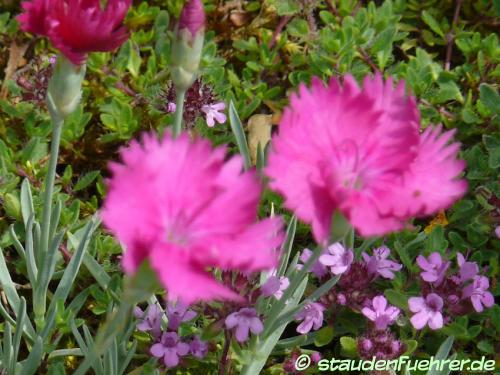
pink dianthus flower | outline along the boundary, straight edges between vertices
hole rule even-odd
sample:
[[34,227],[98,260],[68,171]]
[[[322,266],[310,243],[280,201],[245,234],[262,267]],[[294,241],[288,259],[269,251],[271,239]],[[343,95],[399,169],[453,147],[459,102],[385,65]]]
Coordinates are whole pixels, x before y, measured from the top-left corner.
[[298,94],[291,95],[290,104],[284,111],[279,127],[279,134],[273,138],[267,174],[271,179],[271,187],[285,196],[285,206],[294,211],[299,218],[311,224],[316,240],[322,244],[328,240],[332,215],[338,209],[363,236],[381,235],[404,228],[407,220],[411,217],[429,215],[450,205],[466,192],[466,181],[457,178],[464,169],[464,162],[457,160],[459,143],[450,143],[454,131],[442,132],[441,127],[429,127],[420,135],[420,118],[415,98],[406,95],[403,81],[394,87],[390,77],[385,83],[378,72],[373,78],[365,77],[362,89],[351,76],[345,76],[343,85],[333,78],[327,87],[318,79],[313,79],[311,89],[302,84]]
[[142,262],[147,259],[167,290],[169,300],[179,299],[187,305],[199,300],[223,299],[242,300],[239,294],[218,283],[207,269],[215,267],[225,270],[236,270],[247,273],[277,267],[277,249],[283,238],[281,218],[273,218],[257,221],[257,210],[261,189],[261,185],[255,171],[242,172],[242,160],[238,155],[225,162],[226,152],[224,148],[212,148],[210,142],[200,139],[190,140],[186,133],[174,140],[168,132],[160,142],[154,135],[144,135],[142,142],[132,141],[129,147],[121,151],[123,164],[112,163],[110,167],[113,175],[108,184],[109,189],[102,211],[103,222],[126,248],[122,264],[127,273],[134,273]]
[[110,51],[119,47],[128,37],[127,31],[122,22],[131,4],[131,0],[108,0],[105,8],[102,10],[100,0],[30,0],[22,3],[23,13],[17,18],[21,25],[21,30],[48,37],[54,46],[58,49],[75,65],[80,65],[84,63],[89,52],[100,51]]

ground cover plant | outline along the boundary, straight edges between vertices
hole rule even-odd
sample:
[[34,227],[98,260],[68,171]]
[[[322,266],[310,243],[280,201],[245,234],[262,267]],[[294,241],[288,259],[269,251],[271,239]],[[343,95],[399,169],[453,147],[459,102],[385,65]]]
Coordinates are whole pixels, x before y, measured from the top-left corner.
[[[498,92],[500,50],[497,33],[500,1],[451,1],[271,0],[259,1],[3,0],[0,7],[0,374],[306,374],[318,372],[392,374],[498,373],[500,308],[497,304],[500,238],[500,98]],[[350,367],[346,360],[395,360],[409,358],[399,369]],[[438,370],[408,362],[417,360],[465,360],[455,367],[451,361]],[[330,358],[345,360],[330,367]]]

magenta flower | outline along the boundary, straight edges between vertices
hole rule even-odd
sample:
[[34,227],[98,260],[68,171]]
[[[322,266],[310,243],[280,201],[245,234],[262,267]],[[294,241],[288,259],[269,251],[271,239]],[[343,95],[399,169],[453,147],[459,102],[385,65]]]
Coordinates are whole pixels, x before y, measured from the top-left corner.
[[137,327],[138,330],[144,332],[150,332],[156,338],[160,337],[161,331],[161,324],[163,312],[156,304],[154,305],[149,305],[146,311],[143,312],[139,307],[135,307],[134,312],[135,317],[139,320]]
[[179,363],[179,357],[187,355],[189,352],[190,346],[183,342],[179,341],[177,333],[173,332],[164,332],[161,337],[160,342],[156,343],[151,347],[150,352],[153,356],[159,358],[163,358],[164,364],[168,367],[176,367]]
[[303,322],[297,326],[297,332],[301,334],[306,334],[311,331],[311,329],[317,330],[320,329],[323,323],[323,312],[325,308],[322,304],[313,302],[311,302],[304,306],[304,308],[295,316],[295,320]]
[[339,275],[345,272],[349,267],[352,263],[354,259],[354,254],[352,250],[348,250],[343,247],[340,243],[336,243],[328,246],[328,254],[321,255],[319,259],[320,263],[326,266],[330,267],[331,273],[335,275]]
[[188,306],[184,304],[180,301],[177,301],[175,305],[170,302],[167,304],[167,308],[168,328],[174,331],[178,329],[181,323],[190,321],[195,318],[197,314],[193,310],[188,310]]
[[231,329],[235,331],[235,337],[238,342],[243,342],[247,341],[250,332],[256,335],[260,334],[263,330],[263,325],[254,308],[243,308],[238,311],[232,313],[226,317],[225,321],[225,325],[227,329]]
[[434,252],[427,258],[421,255],[417,257],[416,261],[419,267],[424,271],[420,273],[421,278],[425,281],[435,283],[436,285],[440,285],[444,279],[447,270],[451,262],[445,262],[439,253]]
[[112,163],[110,167],[113,175],[108,182],[108,193],[103,206],[102,214],[103,222],[124,246],[123,266],[126,273],[133,274],[144,260],[148,259],[168,293],[168,300],[179,300],[188,305],[200,300],[225,299],[244,300],[239,294],[217,282],[207,269],[217,267],[226,270],[235,270],[247,273],[275,268],[277,261],[277,247],[281,244],[283,236],[281,218],[273,218],[257,221],[257,209],[260,197],[261,185],[255,171],[242,172],[242,160],[238,155],[225,163],[226,153],[224,148],[213,149],[208,141],[199,139],[191,140],[186,133],[173,140],[168,132],[160,142],[154,135],[144,135],[142,144],[133,140],[129,147],[120,152],[124,164]]
[[495,233],[498,239],[499,237],[500,239],[500,226],[497,226],[495,229]]
[[169,102],[167,105],[167,112],[171,113],[175,113],[176,109],[176,104],[173,102]]
[[89,52],[100,51],[111,51],[117,48],[128,38],[128,34],[122,22],[131,4],[131,0],[109,0],[103,10],[99,0],[31,0],[21,3],[25,12],[18,17],[22,30],[43,36],[47,36],[55,48],[59,49],[73,64],[80,65],[84,63]]
[[390,250],[387,246],[383,246],[378,248],[373,251],[373,256],[370,257],[367,253],[363,252],[362,256],[367,265],[368,271],[370,274],[375,275],[377,274],[387,279],[392,279],[395,277],[394,273],[402,269],[402,265],[398,263],[391,260],[387,259],[390,254]]
[[384,330],[390,325],[395,322],[400,312],[398,308],[390,305],[388,306],[386,298],[383,296],[375,296],[371,302],[372,308],[368,307],[363,308],[362,312],[367,318],[375,323],[376,329],[380,330]]
[[489,281],[487,277],[483,276],[475,276],[472,283],[466,286],[463,290],[463,298],[470,298],[473,306],[476,312],[482,312],[485,307],[489,308],[493,306],[494,302],[494,298],[491,292],[488,291],[489,287]]
[[186,29],[190,32],[193,37],[201,30],[204,30],[205,24],[205,13],[202,1],[200,0],[188,0],[188,1],[183,8],[179,20],[178,29],[181,30]]
[[208,105],[204,105],[201,109],[206,115],[206,119],[208,127],[214,127],[216,121],[221,124],[222,124],[227,121],[226,120],[226,115],[219,111],[223,111],[225,108],[225,103],[223,102],[218,102],[220,103],[216,103]]
[[407,220],[412,217],[428,215],[449,206],[466,192],[466,181],[456,179],[464,168],[464,162],[455,160],[460,146],[456,143],[449,144],[454,131],[442,132],[440,127],[429,127],[420,136],[419,131],[420,118],[415,99],[406,95],[403,81],[394,88],[391,78],[384,82],[379,72],[372,78],[366,77],[361,89],[351,76],[345,76],[343,85],[333,78],[327,87],[318,79],[313,79],[312,88],[300,87],[299,94],[292,95],[289,107],[285,109],[280,123],[278,135],[273,138],[269,162],[266,172],[271,179],[271,187],[285,196],[285,207],[294,211],[299,218],[311,224],[316,240],[322,244],[329,238],[332,214],[338,209],[363,236],[381,235],[404,228]]
[[278,277],[272,274],[261,287],[261,291],[263,296],[267,297],[274,296],[277,300],[281,299],[284,291],[288,288],[289,284],[289,279],[284,276]]
[[459,267],[459,282],[463,283],[464,282],[474,279],[479,272],[479,268],[477,263],[475,262],[470,262],[466,261],[464,256],[460,253],[457,253],[457,263]]
[[[322,264],[318,259],[312,266],[310,270],[316,277],[321,278],[327,274],[328,272],[327,267]],[[304,264],[297,264],[296,268],[299,270],[306,264],[312,255],[314,253],[309,249],[305,248],[299,258],[299,260]],[[324,254],[327,251],[323,251]]]
[[438,295],[434,293],[430,293],[425,298],[421,297],[411,297],[408,302],[410,311],[415,313],[410,320],[415,329],[421,329],[428,324],[431,329],[435,330],[443,327],[443,318],[442,314],[443,302],[442,298]]
[[195,336],[192,340],[189,345],[189,353],[191,354],[195,357],[199,359],[203,359],[207,353],[208,349],[208,344],[200,339],[199,336]]

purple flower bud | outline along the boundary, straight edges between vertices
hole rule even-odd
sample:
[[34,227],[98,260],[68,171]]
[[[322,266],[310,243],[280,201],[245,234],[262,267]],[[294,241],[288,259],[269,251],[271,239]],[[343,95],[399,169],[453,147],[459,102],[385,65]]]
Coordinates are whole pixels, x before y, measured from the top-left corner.
[[199,359],[203,359],[205,356],[208,350],[208,344],[200,339],[199,336],[195,336],[189,345],[189,352],[195,357]]
[[189,321],[195,318],[197,314],[193,311],[188,309],[188,305],[183,304],[180,300],[174,305],[173,303],[169,303],[167,306],[168,328],[174,331],[178,329],[181,323]]
[[372,349],[373,345],[371,340],[369,339],[363,339],[361,343],[363,350],[364,350],[368,351]]
[[343,306],[346,305],[347,301],[347,299],[345,295],[346,294],[340,293],[337,296],[337,303]]
[[312,352],[310,358],[311,356],[312,361],[315,363],[319,362],[320,361],[322,357],[320,353],[315,351],[316,352]]
[[278,278],[277,276],[271,275],[261,287],[261,291],[263,296],[267,297],[274,296],[277,300],[281,299],[284,291],[288,288],[289,284],[289,278],[282,276]]
[[[318,259],[312,266],[310,270],[316,277],[321,278],[325,276],[328,272],[327,267],[320,263]],[[299,270],[307,263],[309,259],[313,254],[313,252],[309,249],[305,248],[301,254],[299,260],[304,264],[297,264],[296,268]],[[322,254],[326,254],[326,250],[322,250]]]
[[159,338],[161,334],[161,322],[163,313],[159,307],[155,304],[153,305],[149,305],[146,311],[143,312],[139,307],[135,307],[134,312],[135,317],[138,319],[137,330],[144,332],[151,332],[152,336],[156,338]]
[[203,33],[205,25],[205,13],[202,1],[200,0],[189,0],[184,6],[181,13],[178,26],[178,30],[186,29],[190,32],[193,37],[201,30]]

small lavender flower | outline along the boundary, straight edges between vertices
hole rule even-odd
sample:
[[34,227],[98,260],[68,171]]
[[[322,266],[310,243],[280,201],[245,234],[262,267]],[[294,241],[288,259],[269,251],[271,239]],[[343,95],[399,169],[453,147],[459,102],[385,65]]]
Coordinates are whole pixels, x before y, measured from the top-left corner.
[[493,306],[494,302],[494,298],[492,294],[488,291],[489,287],[489,281],[487,277],[483,276],[475,276],[472,283],[467,286],[463,289],[463,298],[470,298],[473,306],[476,312],[482,312],[485,307],[489,308]]
[[328,246],[328,253],[330,254],[321,255],[319,259],[320,263],[325,266],[329,266],[331,273],[335,275],[339,275],[347,271],[354,259],[354,255],[353,251],[349,249],[345,249],[340,243],[336,243]]
[[[326,266],[324,266],[318,259],[313,265],[310,269],[310,270],[316,277],[321,278],[327,275],[328,271]],[[309,249],[305,248],[299,258],[299,260],[304,264],[299,264],[295,267],[300,270],[308,261],[312,255],[314,253]],[[325,253],[325,251],[322,252]]]
[[156,343],[151,347],[150,352],[154,357],[161,358],[163,357],[164,364],[168,367],[176,367],[179,363],[179,357],[187,355],[189,353],[190,347],[189,345],[183,342],[179,341],[177,333],[173,332],[164,332],[161,337],[160,342]]
[[151,332],[152,336],[156,338],[160,336],[161,332],[162,310],[155,304],[153,305],[149,305],[146,311],[142,311],[139,307],[135,307],[134,312],[135,317],[139,320],[137,327],[138,330],[144,332]]
[[459,268],[459,282],[461,282],[462,283],[475,278],[479,271],[478,263],[474,262],[470,262],[466,261],[464,257],[461,253],[457,253],[457,261]]
[[424,281],[435,283],[435,285],[440,285],[444,279],[447,270],[451,262],[444,262],[440,254],[434,251],[427,259],[423,256],[419,255],[416,260],[418,265],[424,271],[420,273],[420,275]]
[[362,309],[362,313],[370,320],[374,322],[377,330],[384,330],[390,325],[395,322],[400,312],[398,308],[390,305],[388,306],[386,298],[383,296],[374,297],[371,303],[372,308],[366,307]]
[[195,357],[199,359],[203,359],[207,353],[208,349],[208,344],[200,339],[199,336],[195,336],[192,340],[189,345],[189,353],[190,353]]
[[168,328],[174,331],[178,329],[181,323],[189,321],[195,318],[197,314],[193,310],[188,310],[188,306],[184,304],[180,301],[177,301],[175,305],[171,303],[168,303],[167,308]]
[[295,316],[295,320],[303,322],[297,326],[297,332],[301,334],[307,334],[312,329],[316,330],[320,329],[323,323],[323,312],[325,308],[322,304],[313,302],[309,303]]
[[398,263],[391,260],[387,259],[390,254],[390,250],[387,246],[383,246],[378,248],[373,251],[373,256],[370,257],[367,253],[363,252],[362,256],[367,265],[369,273],[373,275],[377,274],[387,279],[392,279],[395,277],[394,272],[401,270],[402,265]]
[[214,127],[216,120],[220,124],[226,123],[226,115],[219,111],[223,111],[226,107],[224,102],[219,102],[212,104],[208,105],[204,105],[201,109],[206,115],[206,122],[209,127]]
[[263,325],[254,308],[242,308],[238,311],[234,312],[227,316],[225,320],[225,324],[227,329],[231,329],[235,331],[235,336],[238,342],[243,342],[247,341],[250,331],[254,334],[260,334],[263,330]]
[[263,296],[267,297],[274,296],[277,300],[281,299],[284,291],[288,288],[289,284],[289,279],[284,276],[278,277],[272,274],[261,287],[261,291]]
[[167,111],[170,113],[175,113],[176,109],[176,104],[172,102],[168,102],[170,103],[167,103]]
[[499,237],[500,239],[500,226],[497,226],[495,229],[495,233],[498,239]]
[[408,302],[410,311],[415,313],[410,320],[413,326],[417,329],[421,329],[428,324],[431,329],[435,330],[443,327],[443,314],[442,316],[443,301],[441,297],[434,293],[430,293],[425,298],[421,297],[411,297]]

